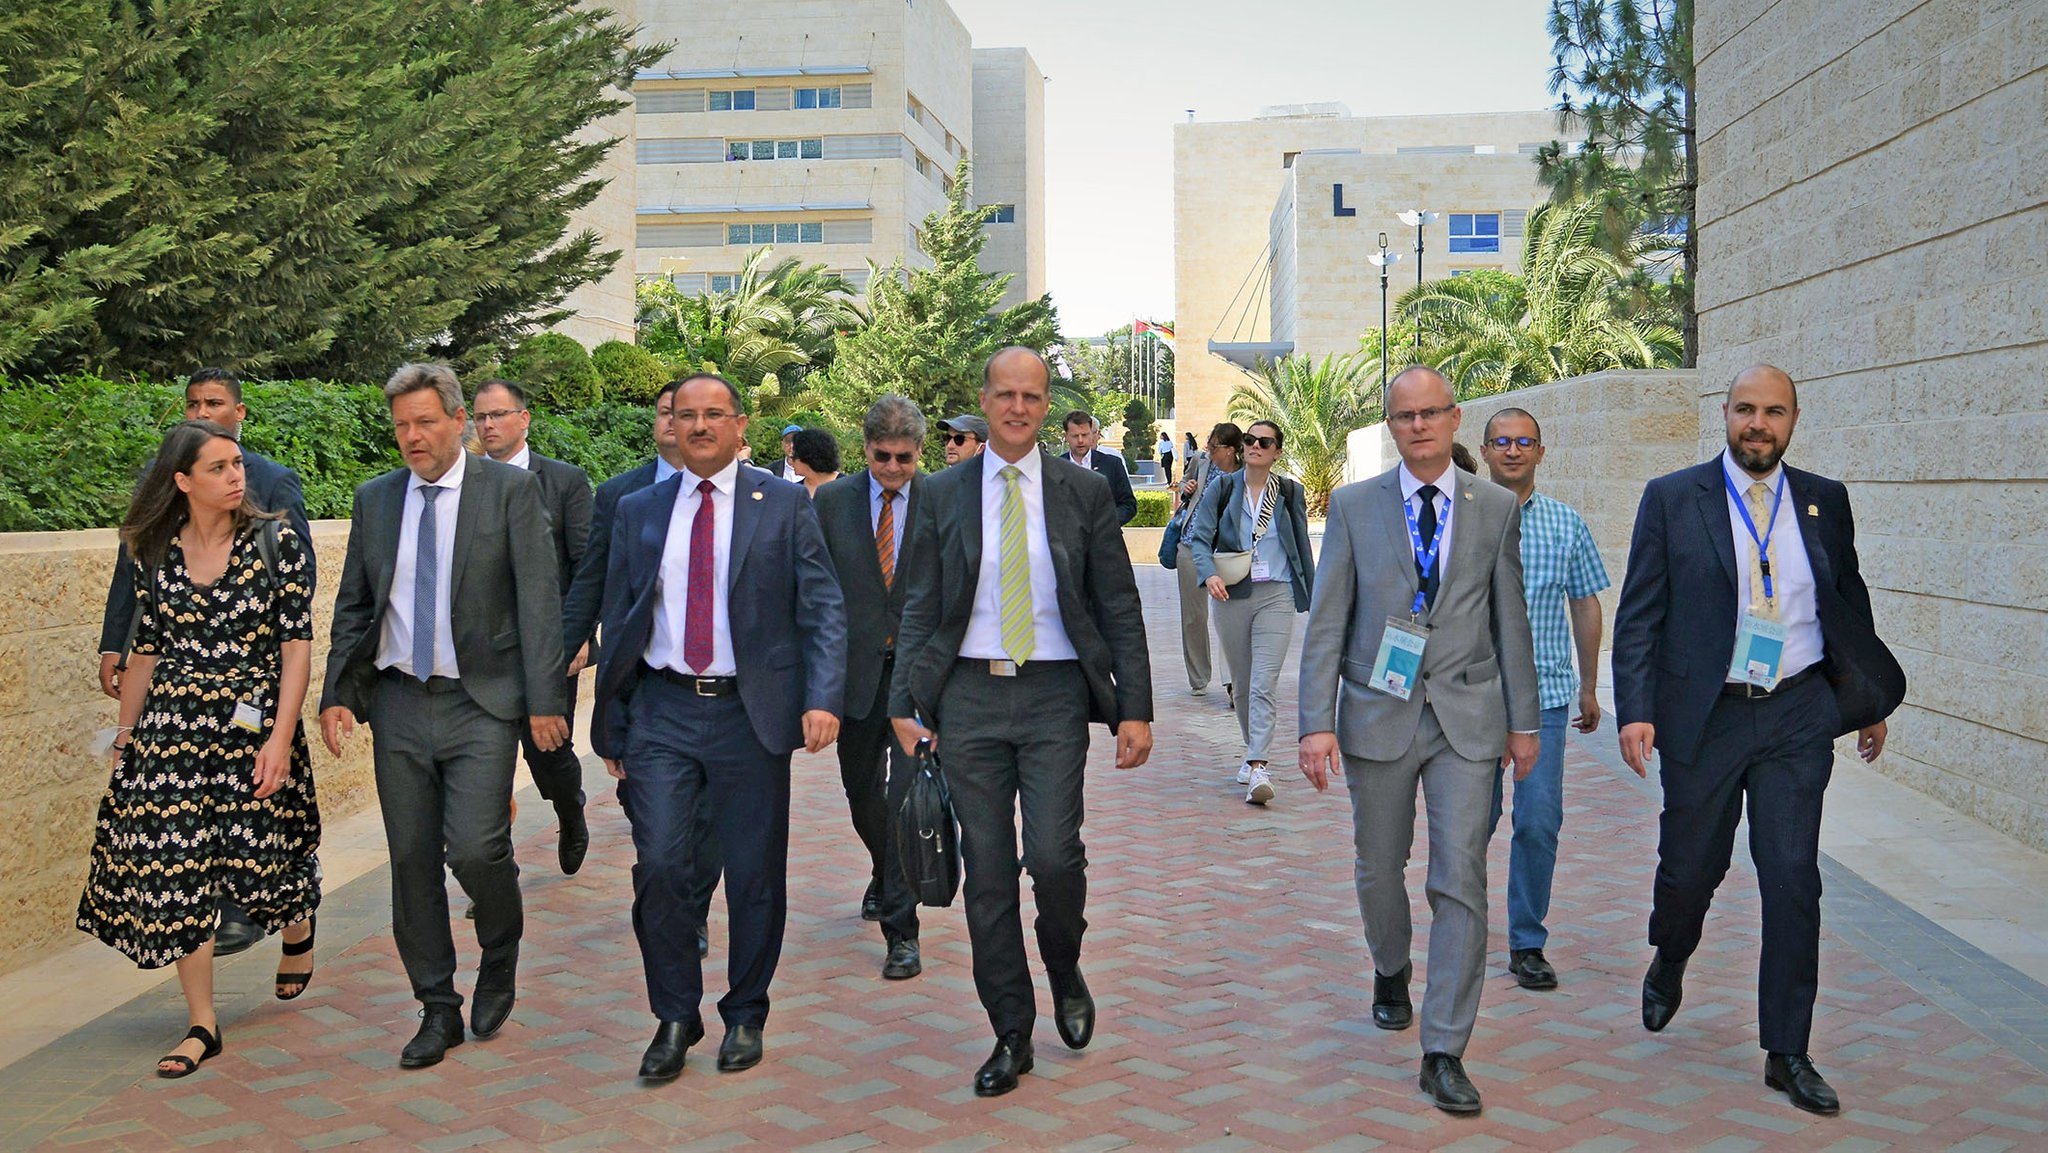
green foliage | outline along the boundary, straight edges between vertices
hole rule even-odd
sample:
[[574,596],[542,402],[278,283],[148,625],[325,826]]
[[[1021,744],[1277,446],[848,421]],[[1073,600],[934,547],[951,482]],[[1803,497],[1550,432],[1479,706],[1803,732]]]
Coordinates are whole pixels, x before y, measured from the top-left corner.
[[777,384],[773,394],[794,405],[801,393],[784,394],[780,386],[831,365],[840,334],[859,329],[866,321],[847,280],[820,264],[806,264],[792,256],[768,264],[770,247],[750,252],[730,292],[684,295],[666,278],[645,278],[636,286],[637,320],[642,345],[684,371],[718,371],[750,395],[773,377]]
[[1153,460],[1158,432],[1151,409],[1142,398],[1132,397],[1124,407],[1121,418],[1125,427],[1123,442],[1126,447],[1126,455],[1134,460]]
[[1376,377],[1368,380],[1357,357],[1326,356],[1319,364],[1304,357],[1289,357],[1275,363],[1261,363],[1259,374],[1247,376],[1232,393],[1227,408],[1229,418],[1248,431],[1252,421],[1269,420],[1282,430],[1285,446],[1282,462],[1285,470],[1303,484],[1310,516],[1321,516],[1327,509],[1329,496],[1342,478],[1349,432],[1380,419]]
[[1134,493],[1137,500],[1137,512],[1127,527],[1142,528],[1164,527],[1171,515],[1171,494],[1165,491],[1141,490]]
[[591,232],[568,236],[568,214],[590,202],[602,185],[591,176],[612,144],[586,130],[626,105],[611,88],[661,57],[666,45],[633,46],[634,30],[569,0],[277,0],[262,5],[176,0],[145,4],[41,0],[0,11],[0,294],[0,369],[39,377],[83,371],[168,379],[201,364],[226,364],[241,373],[375,379],[403,360],[438,358],[470,365],[561,314],[554,307],[570,289],[605,273],[617,259]]
[[635,404],[651,406],[662,389],[674,376],[660,359],[641,347],[620,340],[610,340],[600,344],[590,352],[590,360],[602,381],[604,394],[615,400]]
[[1157,397],[1159,411],[1173,411],[1175,359],[1173,344],[1152,335],[1139,335],[1133,352],[1133,325],[1124,325],[1104,335],[1102,344],[1070,339],[1062,342],[1059,356],[1069,367],[1075,382],[1098,394],[1107,392]]
[[529,443],[539,453],[577,465],[589,474],[594,485],[643,463],[653,454],[651,406],[605,403],[562,412],[535,413],[529,429]]
[[604,383],[588,352],[573,338],[557,332],[542,332],[523,340],[504,365],[505,373],[527,388],[532,406],[548,412],[564,413],[600,403],[604,396]]

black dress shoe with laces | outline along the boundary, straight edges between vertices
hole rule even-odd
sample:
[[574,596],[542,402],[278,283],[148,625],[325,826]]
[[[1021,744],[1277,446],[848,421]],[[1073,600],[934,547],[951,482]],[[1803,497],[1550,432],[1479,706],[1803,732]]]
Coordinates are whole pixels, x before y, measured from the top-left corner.
[[899,940],[889,946],[887,957],[881,971],[881,977],[890,980],[904,980],[918,976],[921,972],[921,950],[917,940]]
[[999,1037],[991,1054],[977,1072],[974,1083],[974,1091],[977,1096],[992,1097],[1005,1094],[1017,1088],[1019,1076],[1033,1069],[1033,1053],[1030,1040],[1014,1030]]
[[879,922],[882,918],[882,902],[880,881],[872,879],[864,894],[861,905],[861,916],[864,921]]
[[1383,1030],[1404,1030],[1413,1023],[1413,1006],[1409,990],[1412,962],[1394,976],[1383,976],[1375,970],[1372,1015],[1374,1024]]
[[443,1061],[447,1050],[464,1043],[462,1016],[457,1006],[436,1003],[425,1006],[421,1013],[422,1023],[417,1033],[403,1049],[400,1063],[402,1068],[412,1069],[429,1067]]
[[589,845],[589,833],[583,805],[580,801],[563,801],[555,805],[559,823],[558,860],[563,875],[575,875],[583,865]]
[[1547,990],[1556,988],[1558,984],[1557,973],[1540,948],[1511,950],[1508,968],[1520,987],[1533,990]]
[[1078,968],[1064,973],[1047,972],[1053,999],[1053,1013],[1057,1032],[1068,1048],[1077,1050],[1085,1048],[1091,1040],[1096,1016],[1096,1005]]
[[1459,1058],[1443,1053],[1426,1053],[1423,1058],[1419,1083],[1422,1090],[1430,1096],[1434,1105],[1442,1111],[1455,1114],[1476,1114],[1482,1108],[1480,1095],[1467,1076]]
[[1767,1086],[1786,1093],[1795,1106],[1805,1111],[1823,1115],[1835,1115],[1840,1107],[1837,1095],[1818,1071],[1808,1054],[1768,1053],[1764,1079]]
[[1682,982],[1687,962],[1667,960],[1660,950],[1646,973],[1642,987],[1642,1020],[1645,1028],[1653,1033],[1663,1030],[1676,1013],[1682,1001],[1683,989]]
[[760,1025],[736,1025],[729,1028],[718,1052],[717,1067],[720,1072],[730,1072],[744,1070],[758,1065],[762,1058],[762,1037]]
[[515,969],[511,963],[500,962],[483,966],[479,973],[471,1001],[470,1033],[479,1040],[490,1038],[498,1032],[508,1019],[516,1000]]
[[644,1055],[638,1074],[640,1078],[652,1081],[669,1081],[680,1075],[684,1068],[687,1050],[704,1037],[704,1031],[701,1021],[682,1022],[662,1021]]

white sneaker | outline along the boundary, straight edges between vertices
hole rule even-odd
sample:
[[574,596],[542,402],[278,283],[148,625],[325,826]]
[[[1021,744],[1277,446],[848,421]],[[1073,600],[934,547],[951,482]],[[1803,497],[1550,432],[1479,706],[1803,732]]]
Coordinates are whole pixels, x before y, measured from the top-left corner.
[[1208,692],[1207,685],[1191,687],[1191,695],[1197,697],[1206,696]]
[[1247,785],[1252,781],[1253,770],[1249,762],[1242,762],[1236,776],[1236,783],[1240,785]]
[[1264,805],[1276,795],[1267,769],[1261,767],[1251,769],[1248,781],[1249,786],[1246,797],[1246,803],[1256,805]]

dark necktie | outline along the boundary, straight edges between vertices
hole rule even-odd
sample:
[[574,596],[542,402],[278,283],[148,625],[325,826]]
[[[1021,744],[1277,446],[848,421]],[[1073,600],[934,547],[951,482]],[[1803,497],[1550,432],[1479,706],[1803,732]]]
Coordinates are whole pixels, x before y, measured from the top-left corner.
[[701,501],[692,523],[687,583],[684,640],[684,660],[694,673],[702,676],[713,661],[715,554],[714,531],[715,514],[712,499],[715,487],[710,480],[702,480],[697,487]]
[[892,587],[896,559],[892,502],[898,494],[894,490],[883,489],[881,495],[883,504],[877,520],[875,541],[880,569],[885,588]]
[[[1424,553],[1428,551],[1436,537],[1438,521],[1434,503],[1439,491],[1436,486],[1425,484],[1417,490],[1417,522]],[[1432,607],[1439,583],[1440,563],[1432,564],[1427,573],[1423,572],[1421,560],[1416,561],[1418,578],[1426,603]]]

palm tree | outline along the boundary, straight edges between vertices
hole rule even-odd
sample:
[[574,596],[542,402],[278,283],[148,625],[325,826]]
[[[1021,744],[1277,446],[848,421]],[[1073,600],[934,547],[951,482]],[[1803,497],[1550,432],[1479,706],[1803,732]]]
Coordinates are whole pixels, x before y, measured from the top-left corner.
[[[1282,430],[1285,444],[1283,466],[1304,486],[1310,516],[1325,515],[1330,494],[1342,478],[1349,433],[1379,419],[1379,401],[1361,392],[1367,383],[1358,357],[1331,355],[1316,363],[1304,357],[1288,357],[1276,362],[1261,362],[1257,372],[1239,383],[1228,401],[1229,418],[1237,422],[1270,421]],[[1371,379],[1372,392],[1377,388],[1377,375]]]
[[798,379],[830,362],[838,337],[867,323],[849,283],[836,272],[789,256],[767,265],[769,248],[749,253],[730,291],[686,297],[663,280],[643,282],[639,294],[639,325],[648,348],[690,366],[710,366],[749,392],[769,379]]

